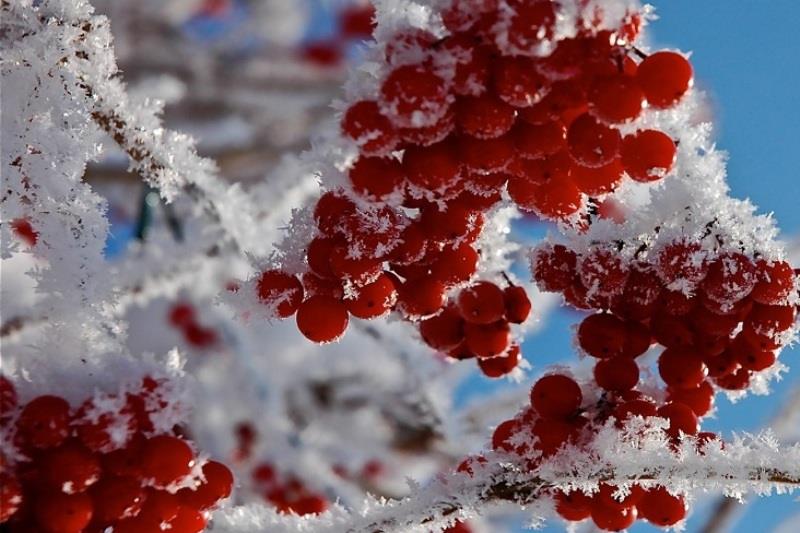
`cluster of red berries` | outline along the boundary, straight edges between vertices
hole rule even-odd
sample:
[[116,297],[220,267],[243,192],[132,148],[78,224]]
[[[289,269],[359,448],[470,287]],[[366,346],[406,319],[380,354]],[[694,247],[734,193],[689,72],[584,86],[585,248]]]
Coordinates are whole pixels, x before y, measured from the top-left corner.
[[460,290],[456,298],[449,302],[440,313],[419,323],[419,331],[425,343],[457,360],[476,358],[480,369],[486,375],[494,378],[509,374],[520,362],[520,347],[512,341],[510,324],[521,324],[527,319],[531,311],[531,303],[524,289],[520,286],[510,285],[504,289],[489,281],[479,281]]
[[[531,405],[514,418],[503,422],[496,428],[492,437],[493,450],[515,455],[523,460],[528,468],[534,469],[544,460],[554,455],[567,445],[579,447],[589,445],[597,428],[613,418],[617,428],[624,428],[633,417],[639,417],[644,421],[656,417],[664,419],[669,423],[664,432],[676,445],[682,435],[695,436],[700,453],[709,441],[718,439],[714,433],[699,433],[699,423],[693,407],[679,400],[669,400],[659,406],[656,401],[636,390],[606,393],[596,402],[586,405],[581,387],[575,380],[563,374],[550,374],[539,379],[531,389],[530,397]],[[601,530],[619,531],[630,527],[638,516],[662,527],[673,525],[685,517],[686,507],[681,497],[671,495],[662,487],[647,489],[634,485],[629,495],[623,499],[615,499],[616,486],[601,484],[599,492],[589,496],[577,491],[567,494],[557,490],[553,495],[559,515],[570,521],[579,521],[590,517]],[[485,462],[483,458],[471,458],[459,465],[459,471],[472,475],[476,467]]]
[[328,500],[322,495],[315,492],[307,487],[301,480],[294,476],[280,474],[270,463],[261,463],[253,470],[252,477],[256,490],[263,495],[264,500],[276,507],[280,513],[293,513],[299,515],[317,514],[322,513],[328,508]]
[[580,309],[594,309],[602,311],[583,320],[578,332],[578,341],[585,352],[599,359],[594,373],[599,385],[609,391],[631,390],[638,382],[639,370],[634,359],[646,351],[654,340],[666,348],[659,357],[658,370],[671,395],[691,403],[700,416],[711,408],[713,389],[707,378],[722,389],[739,390],[747,388],[753,373],[765,370],[775,364],[777,351],[791,338],[797,313],[797,274],[787,262],[779,260],[753,259],[740,252],[709,252],[697,242],[677,239],[650,253],[651,260],[627,262],[613,249],[599,246],[579,255],[563,245],[546,245],[534,251],[532,263],[533,276],[542,290],[562,292],[567,302]]
[[347,6],[338,14],[338,32],[331,38],[311,42],[305,45],[302,50],[303,58],[308,61],[323,68],[339,66],[346,54],[348,45],[354,41],[371,38],[375,25],[374,21],[375,11],[371,3],[360,1]]
[[36,397],[24,405],[18,405],[14,384],[0,376],[0,423],[5,434],[11,436],[0,456],[0,522],[11,532],[40,533],[99,533],[112,526],[115,533],[199,533],[205,529],[207,512],[232,493],[233,477],[227,466],[209,460],[200,467],[199,459],[188,442],[179,436],[155,432],[153,418],[166,405],[157,380],[145,378],[137,394],[94,396],[75,410],[61,397],[50,395]]
[[184,302],[178,302],[171,306],[167,317],[170,325],[181,331],[186,342],[191,346],[201,349],[207,349],[217,344],[219,340],[216,330],[200,324],[197,320],[195,309],[190,303]]
[[[553,43],[559,2],[545,0],[486,2],[455,0],[442,15],[449,34],[441,39],[419,28],[399,32],[384,46],[388,69],[376,100],[362,100],[347,108],[341,130],[358,144],[361,152],[350,173],[353,192],[373,202],[398,197],[408,202],[420,197],[448,201],[479,196],[490,199],[505,187],[518,207],[551,219],[564,219],[580,210],[585,196],[597,196],[613,191],[624,175],[641,182],[657,181],[671,171],[677,150],[672,139],[659,130],[645,129],[623,137],[617,126],[637,118],[644,107],[670,108],[688,91],[692,81],[692,67],[679,53],[661,51],[648,56],[638,64],[628,53],[641,24],[639,15],[632,12],[616,31],[596,30],[589,17],[578,22],[578,35]],[[550,55],[536,55],[544,43],[553,45]]]

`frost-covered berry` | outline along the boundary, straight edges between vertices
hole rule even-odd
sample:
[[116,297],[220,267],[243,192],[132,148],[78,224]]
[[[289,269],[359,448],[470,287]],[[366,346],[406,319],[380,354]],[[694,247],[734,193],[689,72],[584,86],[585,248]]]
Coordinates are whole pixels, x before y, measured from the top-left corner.
[[418,127],[434,124],[443,117],[449,104],[447,85],[446,81],[427,66],[419,65],[405,65],[395,68],[385,79],[381,88],[381,107],[397,127]]
[[688,60],[678,53],[667,51],[661,51],[650,55],[639,65],[636,76],[648,102],[652,106],[658,108],[667,108],[678,102],[691,86],[693,73],[691,65]]
[[503,291],[498,286],[493,283],[484,281],[480,281],[462,290],[459,294],[457,302],[459,311],[464,319],[468,322],[475,324],[489,324],[504,318],[505,310]]
[[18,431],[30,446],[43,449],[57,447],[69,436],[70,407],[67,401],[62,398],[51,395],[44,395],[35,398],[26,404],[16,422]]
[[349,320],[347,308],[341,301],[327,296],[316,295],[307,299],[299,306],[296,318],[298,329],[308,339],[318,343],[326,343],[338,340],[347,328]]
[[577,258],[575,252],[562,245],[550,245],[536,248],[531,258],[531,266],[534,278],[540,289],[549,292],[561,292],[570,286],[576,274]]
[[357,289],[358,294],[354,297],[344,299],[344,303],[349,313],[359,318],[366,319],[370,319],[382,316],[388,313],[395,305],[397,298],[397,294],[395,286],[390,276],[381,273],[376,280]]
[[499,356],[478,359],[478,365],[483,374],[491,378],[497,378],[509,373],[517,367],[520,361],[520,347],[516,344],[512,344],[505,353]]
[[378,103],[374,101],[361,101],[354,104],[346,111],[341,124],[342,131],[349,137],[358,143],[363,153],[369,155],[387,155],[398,146],[399,140],[396,130],[389,119],[381,113]]
[[497,356],[505,352],[509,347],[511,338],[509,324],[504,319],[490,324],[465,324],[465,333],[466,347],[478,357],[492,357]]
[[666,176],[672,170],[676,156],[676,147],[674,141],[668,136],[659,130],[643,130],[631,135],[626,136],[622,141],[620,150],[621,156],[621,162],[627,174],[636,181],[643,182],[656,181]]
[[610,124],[623,123],[634,119],[640,114],[644,100],[644,94],[635,78],[621,74],[611,76],[598,79],[590,86],[588,93],[588,100],[589,110],[592,115],[602,121]]
[[147,440],[141,450],[141,460],[142,476],[146,479],[152,479],[157,486],[165,487],[179,481],[190,473],[195,460],[193,452],[190,446],[180,438],[166,435],[158,435]]
[[262,273],[257,282],[257,294],[262,303],[270,307],[278,317],[283,318],[289,317],[295,313],[303,299],[303,287],[299,279],[295,276],[276,270],[270,270]]
[[587,113],[577,118],[570,126],[567,132],[567,143],[570,154],[577,163],[589,167],[600,167],[613,161],[620,152],[621,136],[618,130],[607,126],[597,121],[594,117]]
[[454,306],[447,306],[437,315],[421,321],[419,327],[420,333],[425,343],[435,349],[445,351],[457,347],[464,339],[464,321],[459,312]]

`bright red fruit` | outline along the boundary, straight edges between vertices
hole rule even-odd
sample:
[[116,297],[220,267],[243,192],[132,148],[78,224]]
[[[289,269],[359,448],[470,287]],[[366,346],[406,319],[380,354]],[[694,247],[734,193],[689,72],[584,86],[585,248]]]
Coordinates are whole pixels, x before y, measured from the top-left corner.
[[17,420],[17,427],[22,437],[24,437],[27,443],[36,448],[51,448],[60,445],[69,435],[70,407],[67,401],[60,397],[49,395],[44,395],[35,398],[26,404]]
[[575,252],[564,246],[559,244],[540,247],[535,250],[531,259],[532,272],[535,280],[540,289],[549,292],[561,292],[570,286],[576,274],[577,257]]
[[707,266],[706,254],[699,243],[695,243],[684,241],[676,241],[665,246],[658,253],[656,264],[658,274],[665,284],[672,290],[691,290],[702,281],[706,274]]
[[570,377],[558,374],[543,376],[533,386],[530,393],[531,403],[540,415],[547,418],[560,419],[567,419],[579,409],[582,402],[582,393],[579,385]]
[[444,80],[427,67],[420,65],[405,65],[396,68],[386,77],[381,88],[381,105],[382,109],[398,127],[418,127],[434,124],[445,115],[448,105],[448,97],[447,86]]
[[556,9],[557,3],[550,0],[541,0],[534,2],[512,2],[513,9],[509,23],[508,34],[508,43],[521,52],[532,52],[542,40],[552,38],[556,15]]
[[751,294],[752,299],[759,303],[769,305],[783,304],[790,295],[794,289],[797,276],[791,266],[786,261],[766,261],[762,259],[756,262],[757,276],[757,282]]
[[366,198],[375,201],[385,200],[391,195],[401,189],[404,182],[405,176],[401,164],[396,159],[389,157],[362,157],[355,161],[349,172],[349,177],[354,190]]
[[115,521],[133,517],[139,514],[145,499],[145,492],[138,479],[127,477],[110,477],[106,476],[94,485],[90,491],[94,507],[94,520],[101,524],[109,524]]
[[746,297],[753,289],[757,281],[757,275],[755,266],[747,256],[733,251],[720,256],[709,266],[707,275],[703,283],[703,290],[708,297],[718,302],[732,304]]
[[189,474],[194,463],[194,455],[190,446],[180,438],[167,435],[159,435],[146,440],[141,452],[141,465],[143,478],[152,479],[157,486],[166,487],[180,480]]
[[667,51],[661,51],[650,55],[642,61],[637,70],[636,77],[643,90],[648,103],[652,106],[658,108],[667,108],[676,103],[687,91],[692,83],[692,68],[688,60],[678,53]]
[[497,426],[492,435],[492,448],[495,450],[503,450],[509,452],[513,450],[514,446],[510,441],[515,434],[520,430],[518,421],[512,419],[504,421]]
[[377,279],[373,282],[357,289],[358,295],[354,298],[348,298],[343,301],[351,315],[364,319],[370,319],[385,315],[392,309],[397,299],[397,293],[392,279],[387,274],[380,274]]
[[634,77],[622,75],[620,74],[596,80],[589,89],[588,100],[590,113],[601,121],[611,124],[624,122],[634,119],[640,114],[644,100],[644,94],[637,81]]
[[664,382],[673,387],[686,389],[697,387],[702,383],[706,375],[706,371],[703,362],[698,356],[691,352],[668,348],[660,356],[658,362],[659,372]]
[[510,342],[510,328],[506,321],[501,320],[490,324],[481,325],[469,323],[465,324],[465,335],[466,347],[478,357],[492,357],[497,356],[503,353],[508,349]]
[[643,130],[631,135],[626,136],[622,141],[620,152],[622,165],[629,176],[636,181],[643,182],[656,181],[663,178],[670,172],[674,164],[676,155],[676,147],[674,141],[668,136],[659,130]]
[[524,288],[520,286],[512,286],[504,288],[503,294],[505,309],[506,320],[511,323],[517,324],[521,324],[526,321],[530,314],[532,307],[531,303]]
[[41,460],[43,481],[51,488],[69,494],[74,494],[84,491],[100,479],[101,467],[96,457],[92,452],[78,444],[68,443],[47,453]]
[[541,100],[545,92],[546,82],[538,72],[534,61],[526,57],[514,57],[504,56],[492,60],[492,74],[494,89],[499,98],[511,105],[518,108],[527,107]]
[[617,392],[622,392],[633,389],[639,381],[639,369],[637,364],[633,359],[623,356],[619,356],[600,360],[596,364],[594,370],[594,377],[598,385],[605,390]]
[[605,165],[597,167],[586,167],[582,165],[576,164],[572,166],[571,179],[575,184],[583,193],[591,196],[595,196],[609,193],[614,191],[622,179],[623,175],[623,168],[619,159],[616,159]]
[[40,526],[48,533],[80,533],[89,523],[93,514],[93,508],[91,499],[87,494],[82,493],[71,495],[57,492],[40,496],[36,504],[36,519]]
[[669,421],[669,426],[667,430],[667,434],[672,437],[678,437],[680,433],[691,435],[696,435],[699,427],[697,416],[691,408],[683,403],[675,402],[670,402],[657,409],[657,416],[665,418]]
[[459,178],[462,166],[462,162],[454,143],[450,139],[426,147],[412,146],[406,149],[403,156],[403,165],[410,184],[427,191],[442,191],[454,183]]
[[609,506],[597,501],[593,501],[591,512],[592,519],[596,526],[601,529],[607,531],[621,531],[626,529],[632,525],[636,520],[637,516],[637,507]]
[[356,141],[365,155],[387,155],[396,148],[399,141],[395,129],[388,118],[381,114],[378,103],[374,101],[361,101],[352,105],[346,112],[341,123],[342,131],[349,137]]
[[303,299],[303,287],[300,281],[297,277],[278,270],[270,270],[262,273],[257,283],[257,291],[260,301],[270,307],[276,315],[281,318],[289,317],[295,313]]
[[549,156],[557,153],[565,148],[566,140],[566,129],[562,123],[554,121],[550,121],[542,124],[530,124],[523,122],[518,122],[513,131],[512,136],[516,147],[522,157],[533,159]]
[[462,132],[477,138],[486,139],[498,137],[508,132],[514,124],[516,114],[513,107],[491,95],[490,94],[474,97],[463,97],[456,102],[456,123]]
[[657,488],[647,490],[643,498],[637,504],[637,508],[642,517],[657,526],[662,527],[666,527],[671,526],[684,519],[687,512],[686,506],[682,497],[672,495],[663,487],[655,487]]
[[179,490],[178,497],[183,504],[199,510],[209,508],[213,506],[220,500],[228,497],[232,490],[234,479],[230,470],[224,465],[215,461],[209,461],[203,465],[202,471],[206,481],[201,482],[197,488],[193,490],[187,488]]
[[444,351],[449,350],[459,345],[464,339],[464,321],[459,312],[453,307],[446,307],[437,315],[420,322],[420,333],[424,341],[430,346],[435,349]]
[[584,114],[576,119],[570,126],[567,133],[567,143],[570,154],[579,164],[589,167],[599,167],[611,163],[619,154],[621,139],[619,131],[599,123],[595,118],[588,114]]
[[669,387],[668,390],[667,400],[686,404],[693,410],[698,417],[706,415],[711,409],[713,405],[714,390],[710,383],[704,380],[699,386],[692,388],[683,388]]
[[556,510],[559,515],[566,520],[573,521],[579,521],[589,517],[591,514],[591,508],[592,498],[579,491],[574,491],[567,493],[561,491],[557,491],[554,497],[556,504]]
[[325,343],[332,342],[340,338],[347,328],[349,320],[347,308],[342,302],[331,297],[319,295],[310,297],[301,304],[297,312],[296,322],[299,330],[308,339],[318,343]]
[[407,282],[398,287],[397,309],[409,320],[415,321],[430,317],[438,312],[442,307],[445,301],[445,285],[438,279],[432,276],[427,276],[422,278]]
[[481,370],[487,377],[496,378],[500,377],[509,373],[519,364],[520,358],[520,349],[518,345],[512,344],[505,353],[499,356],[478,359],[478,365]]
[[504,297],[503,292],[498,286],[493,283],[484,281],[480,281],[460,291],[458,298],[458,309],[465,321],[475,324],[489,324],[502,319],[505,312]]
[[598,313],[585,318],[581,323],[578,329],[578,341],[582,349],[592,356],[599,358],[608,358],[623,355],[625,351],[627,332],[625,323],[615,315],[604,313]]
[[629,272],[628,267],[620,256],[611,250],[603,248],[597,248],[584,255],[578,265],[578,272],[583,286],[587,288],[588,298],[607,298],[621,294],[624,290]]

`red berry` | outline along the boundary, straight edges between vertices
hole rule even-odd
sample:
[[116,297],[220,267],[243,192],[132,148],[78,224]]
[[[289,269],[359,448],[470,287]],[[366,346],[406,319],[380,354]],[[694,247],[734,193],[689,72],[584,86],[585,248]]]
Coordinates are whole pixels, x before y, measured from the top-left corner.
[[303,289],[302,285],[297,277],[278,270],[270,270],[262,273],[257,283],[257,291],[260,301],[268,306],[273,313],[278,317],[283,318],[289,317],[295,313],[303,299]]
[[519,57],[503,56],[492,60],[492,74],[494,90],[498,97],[507,103],[515,107],[527,107],[539,101],[543,97],[547,82],[538,72],[534,61],[526,57]]
[[23,503],[23,490],[17,478],[10,473],[3,471],[0,475],[0,524],[4,523],[10,518],[19,510]]
[[534,52],[543,39],[552,39],[555,24],[557,3],[550,0],[543,0],[535,2],[512,2],[513,9],[509,23],[507,36],[509,43],[516,51],[524,52]]
[[363,286],[376,280],[382,271],[382,265],[381,261],[373,257],[373,254],[365,253],[360,257],[353,257],[349,248],[345,246],[337,246],[331,251],[330,260],[331,270],[338,279],[347,281],[353,285],[359,287]]
[[314,342],[322,344],[338,340],[344,333],[347,328],[349,321],[347,307],[340,301],[327,296],[312,296],[303,302],[298,309],[296,320],[298,328],[305,337]]
[[442,10],[441,15],[446,28],[452,32],[463,31],[469,30],[479,21],[481,17],[497,9],[498,0],[451,0],[448,6]]
[[621,162],[628,175],[636,181],[643,182],[656,181],[666,176],[672,170],[676,156],[676,147],[674,141],[668,136],[659,130],[643,130],[631,135],[626,136],[622,141],[621,148]]
[[431,266],[431,272],[434,277],[449,286],[468,281],[476,272],[479,256],[477,250],[468,244],[462,244],[453,249],[447,248],[441,252],[436,260]]
[[40,496],[37,502],[35,516],[40,527],[48,533],[80,533],[89,523],[93,514],[92,502],[88,495],[82,493],[71,495],[63,493],[53,493]]
[[520,428],[519,424],[516,420],[512,419],[504,421],[497,426],[492,435],[492,448],[495,450],[502,450],[508,452],[513,451],[515,446],[511,441],[515,434],[517,434]]
[[462,132],[477,138],[486,139],[498,137],[508,132],[514,124],[515,118],[515,111],[513,107],[491,95],[487,94],[482,96],[472,97],[461,97],[456,104],[456,123]]
[[139,480],[128,477],[113,477],[106,476],[93,486],[90,492],[92,497],[94,509],[94,520],[101,524],[107,524],[138,515],[143,505],[145,498],[145,492]]
[[545,457],[551,456],[560,450],[563,446],[569,442],[574,442],[579,435],[582,425],[586,422],[586,418],[578,417],[568,422],[563,420],[541,418],[535,421],[531,431],[537,439],[534,445],[535,449],[540,450]]
[[668,435],[674,438],[679,436],[681,432],[688,435],[697,435],[699,425],[697,417],[691,407],[679,402],[669,402],[658,409],[656,414],[660,417],[665,418],[669,421],[669,426],[666,431]]
[[608,249],[597,248],[584,255],[578,265],[578,272],[583,286],[587,288],[588,298],[607,298],[621,294],[624,290],[629,273],[628,268],[620,256]]
[[207,509],[212,507],[221,500],[228,497],[232,490],[234,478],[230,470],[224,465],[215,461],[209,461],[202,467],[203,475],[206,480],[202,482],[193,490],[186,488],[182,489],[178,492],[178,496],[182,504],[198,510]]
[[509,348],[510,340],[510,329],[507,321],[502,320],[489,324],[484,325],[465,323],[465,335],[466,347],[479,358],[484,357],[493,357],[502,354]]
[[639,369],[637,364],[633,359],[623,356],[619,356],[600,360],[595,364],[594,372],[594,376],[597,383],[600,387],[608,391],[621,392],[633,389],[639,381]]
[[402,140],[412,145],[429,146],[440,142],[444,140],[454,131],[456,124],[455,114],[451,108],[437,123],[431,125],[414,128],[402,128],[399,130]]
[[448,204],[447,210],[440,210],[432,206],[423,208],[419,220],[421,227],[426,233],[429,239],[441,241],[448,243],[455,243],[461,241],[473,242],[479,234],[483,226],[484,218],[482,213],[456,205]]
[[167,435],[158,435],[147,440],[141,451],[141,458],[142,478],[147,479],[152,479],[157,486],[165,487],[179,481],[190,473],[194,462],[194,455],[190,446],[182,439]]
[[618,420],[618,426],[622,427],[627,420],[634,416],[638,416],[644,418],[648,418],[656,415],[657,411],[656,405],[651,401],[643,399],[637,399],[624,402],[617,405],[614,410],[613,415]]
[[164,491],[151,488],[147,490],[147,494],[144,505],[136,519],[142,524],[146,524],[150,527],[158,527],[159,524],[171,522],[177,515],[181,506],[177,495]]
[[79,444],[68,443],[56,449],[49,451],[40,460],[42,467],[42,479],[50,488],[69,494],[83,492],[100,478],[101,470],[100,465],[94,454]]
[[409,320],[415,321],[430,317],[438,312],[445,303],[445,286],[437,277],[427,276],[422,278],[407,282],[398,287],[397,309]]
[[757,276],[755,267],[750,259],[742,254],[733,252],[721,255],[709,266],[707,275],[703,284],[703,290],[708,297],[720,303],[732,304],[746,297],[753,289],[757,280]]
[[445,81],[430,69],[421,65],[404,65],[396,68],[386,77],[381,88],[381,106],[396,126],[404,127],[418,127],[434,124],[443,117],[449,104],[447,87]]
[[707,268],[706,255],[700,244],[684,241],[677,241],[669,244],[660,250],[657,257],[657,273],[670,290],[690,291],[705,278]]
[[605,531],[621,531],[626,529],[632,525],[636,520],[637,516],[637,511],[636,507],[610,507],[596,501],[592,503],[591,514],[593,521],[597,527]]
[[[553,154],[534,159],[521,159],[517,158],[515,161],[516,168],[511,168],[512,176],[523,179],[529,182],[533,185],[540,185],[551,184],[554,186],[570,182],[570,175],[574,164],[566,150],[562,150]],[[539,192],[538,187],[532,189],[533,196],[527,203],[535,203],[536,197]],[[519,154],[524,157],[524,153]]]
[[324,235],[330,236],[342,231],[342,223],[355,213],[356,209],[353,201],[337,193],[329,191],[322,195],[317,202],[314,211],[313,216],[317,226]]
[[503,292],[506,320],[511,323],[517,324],[521,324],[525,322],[529,316],[532,308],[531,303],[524,288],[520,286],[508,286]]
[[595,118],[588,114],[584,114],[576,119],[570,126],[567,133],[567,143],[570,155],[580,164],[589,167],[599,167],[611,163],[619,154],[621,139],[619,131],[599,123]]
[[17,428],[28,444],[36,448],[52,448],[61,444],[69,435],[70,409],[69,404],[62,398],[50,395],[43,395],[33,399],[24,407],[17,421]]
[[538,413],[545,418],[562,419],[567,419],[580,408],[582,401],[582,393],[579,385],[570,377],[557,374],[543,376],[533,386],[530,393],[531,403]]
[[352,38],[367,37],[371,36],[375,26],[375,10],[373,5],[370,3],[347,5],[339,15],[339,24],[342,35]]
[[479,139],[468,136],[463,136],[458,139],[459,156],[470,171],[481,174],[500,172],[506,169],[515,155],[514,143],[510,133],[499,137],[487,139]]
[[534,278],[541,290],[549,292],[561,292],[571,285],[576,273],[577,256],[573,251],[562,245],[549,245],[536,248],[531,257],[531,266]]
[[678,402],[688,405],[695,413],[699,417],[705,416],[711,409],[713,405],[714,390],[710,383],[704,380],[697,387],[689,388],[684,388],[668,387],[667,401]]
[[388,157],[366,157],[362,156],[355,161],[349,172],[349,177],[354,191],[372,201],[380,201],[385,200],[401,189],[405,179],[404,173],[401,165],[396,159]]
[[633,485],[627,495],[620,499],[617,487],[606,483],[600,483],[598,492],[593,495],[593,503],[601,505],[613,509],[629,508],[637,504],[639,500],[643,497],[644,491],[637,485]]
[[766,350],[753,345],[746,337],[739,335],[731,343],[723,360],[726,364],[725,369],[728,372],[719,372],[714,375],[718,376],[728,374],[735,369],[735,363],[737,362],[743,367],[752,371],[762,371],[772,366],[776,360],[776,354],[771,350]]
[[645,495],[639,503],[637,503],[637,507],[642,517],[657,526],[662,527],[666,527],[671,526],[684,519],[687,512],[686,506],[682,497],[672,495],[663,487],[658,487],[645,491]]
[[661,313],[652,318],[651,325],[651,332],[656,341],[669,348],[683,349],[687,349],[695,345],[695,336],[692,330],[687,323],[687,319],[678,317],[674,317],[665,313]]
[[450,139],[425,147],[412,146],[406,149],[403,156],[403,165],[410,184],[426,191],[441,191],[453,185],[460,177],[462,163],[455,145]]
[[451,37],[446,44],[455,60],[455,71],[452,83],[452,89],[455,94],[476,96],[485,93],[490,80],[490,70],[493,59],[493,49],[488,46],[475,46],[473,36],[462,34]]
[[364,154],[373,155],[387,155],[397,147],[398,141],[397,133],[388,118],[382,115],[377,102],[373,101],[361,101],[352,105],[345,114],[341,122],[342,131],[349,137],[356,141]]
[[745,368],[738,368],[738,369],[726,375],[720,376],[715,378],[714,381],[717,385],[723,389],[733,391],[746,389],[749,385],[751,376],[751,371]]
[[625,354],[627,331],[625,323],[613,314],[599,313],[587,317],[582,321],[578,329],[578,341],[582,349],[590,355],[599,358],[609,358]]
[[529,186],[527,191],[513,190],[511,185],[519,185],[517,180],[510,181],[508,191],[510,196],[521,209],[535,212],[544,218],[556,220],[566,218],[578,211],[582,204],[581,193],[570,179],[552,180],[546,184]]
[[176,516],[169,522],[169,532],[174,533],[200,533],[204,531],[206,526],[206,520],[202,514],[196,509],[182,505],[178,507]]
[[746,327],[751,329],[758,334],[768,337],[775,337],[788,330],[794,325],[796,314],[795,307],[790,305],[772,305],[754,304],[746,320]]
[[556,503],[556,510],[559,515],[566,520],[571,521],[580,521],[591,516],[591,508],[592,498],[580,491],[574,491],[566,493],[559,490],[555,494],[554,498]]
[[420,322],[419,330],[424,341],[430,346],[435,349],[445,351],[457,347],[464,339],[464,321],[458,311],[452,307],[446,307],[437,315]]
[[307,496],[303,496],[291,504],[291,510],[300,515],[317,514],[323,513],[328,507],[328,502],[322,496],[314,495],[309,495]]
[[661,51],[650,55],[638,66],[636,77],[643,90],[648,103],[655,108],[667,108],[678,102],[692,84],[692,68],[688,60],[678,53],[666,51]]
[[397,293],[392,279],[387,274],[381,274],[375,281],[357,289],[357,296],[353,298],[348,298],[343,301],[351,315],[364,319],[370,319],[387,314],[392,308],[396,302],[397,298]]
[[612,124],[626,122],[634,119],[640,114],[644,100],[644,94],[635,78],[620,74],[596,80],[589,89],[588,96],[588,101],[590,113],[601,121]]
[[464,289],[459,293],[458,300],[458,308],[461,315],[466,321],[475,324],[489,324],[500,320],[504,317],[505,309],[503,292],[498,286],[493,283],[484,281],[480,281]]
[[168,317],[168,320],[171,325],[178,328],[183,328],[195,321],[195,311],[193,306],[188,303],[175,303],[170,309]]
[[498,378],[511,372],[519,364],[520,358],[520,349],[518,345],[512,344],[505,353],[499,356],[478,359],[478,365],[485,376],[492,378]]
[[595,196],[609,193],[614,191],[622,179],[623,171],[622,164],[619,159],[614,159],[608,164],[597,167],[588,167],[578,164],[574,164],[571,168],[571,178],[580,191],[590,196]]
[[666,384],[672,387],[687,389],[697,387],[702,383],[706,375],[706,370],[702,360],[695,353],[671,348],[667,348],[660,356],[658,362],[659,374]]
[[514,128],[512,136],[514,141],[514,144],[520,155],[525,158],[535,159],[552,155],[562,151],[566,145],[566,129],[562,123],[554,121],[550,121],[542,124],[530,124],[523,122],[518,122]]
[[784,304],[793,291],[795,286],[796,276],[791,266],[786,261],[766,261],[762,259],[756,262],[757,278],[757,282],[751,294],[751,298],[757,302],[762,304],[771,305]]

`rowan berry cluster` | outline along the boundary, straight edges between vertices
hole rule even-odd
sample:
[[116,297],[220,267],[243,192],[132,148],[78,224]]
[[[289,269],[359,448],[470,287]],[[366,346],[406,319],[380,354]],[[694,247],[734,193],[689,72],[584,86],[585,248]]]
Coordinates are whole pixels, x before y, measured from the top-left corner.
[[258,465],[252,472],[252,478],[256,491],[263,495],[264,500],[274,506],[280,513],[293,513],[299,515],[318,514],[323,512],[328,508],[329,502],[324,496],[310,489],[298,478],[292,475],[286,475],[276,470],[272,464],[264,462]]
[[171,326],[181,331],[186,342],[191,346],[201,349],[209,348],[217,344],[219,340],[215,329],[205,326],[198,322],[195,309],[189,302],[177,302],[170,307],[168,315],[168,321]]
[[494,378],[509,374],[520,362],[520,346],[512,341],[510,324],[522,324],[528,317],[531,310],[531,303],[522,287],[510,285],[504,289],[489,281],[479,281],[460,290],[456,298],[450,301],[440,313],[419,323],[419,331],[425,343],[455,359],[465,359],[476,358],[480,369],[486,375]]
[[[695,436],[699,450],[718,437],[712,433],[699,433],[699,423],[693,407],[679,400],[669,400],[660,403],[638,391],[630,389],[618,392],[607,392],[596,401],[587,401],[579,384],[569,376],[561,374],[550,374],[539,379],[531,389],[530,397],[531,405],[514,418],[503,422],[496,429],[492,437],[492,448],[497,451],[512,454],[521,459],[528,468],[534,469],[544,460],[555,455],[565,446],[581,447],[590,444],[598,428],[611,420],[621,430],[636,416],[647,425],[647,420],[663,419],[669,424],[663,431],[676,445],[682,435]],[[558,514],[568,521],[579,521],[591,517],[599,529],[610,531],[619,531],[630,527],[638,517],[662,527],[674,525],[685,517],[687,510],[682,497],[671,495],[664,487],[646,488],[634,484],[626,498],[616,498],[617,487],[601,482],[598,492],[588,495],[578,491],[567,493],[556,491],[552,493]],[[473,469],[477,464],[474,459],[461,465],[458,470],[473,476]]]
[[200,459],[187,440],[177,435],[156,431],[154,421],[167,403],[157,380],[145,377],[139,392],[122,395],[96,395],[74,410],[64,398],[51,395],[39,396],[19,406],[14,385],[4,377],[0,377],[0,422],[4,436],[1,470],[0,522],[12,532],[73,533],[99,533],[112,526],[115,533],[155,533],[167,530],[176,533],[198,533],[205,529],[208,511],[232,493],[233,477],[229,469],[221,463]]
[[599,360],[595,368],[595,379],[603,389],[616,392],[632,389],[638,381],[639,369],[635,359],[649,348],[653,341],[665,347],[658,360],[658,371],[670,395],[692,404],[699,416],[710,410],[715,385],[721,389],[738,390],[747,388],[754,373],[769,369],[776,362],[776,352],[791,339],[795,328],[798,277],[790,265],[783,260],[770,260],[734,251],[706,250],[699,241],[673,240],[652,251],[646,260],[625,261],[616,249],[599,246],[580,254],[562,245],[543,245],[533,252],[532,263],[533,276],[542,290],[563,293],[565,300],[576,308],[601,311],[584,319],[578,330],[578,342],[584,351]]

